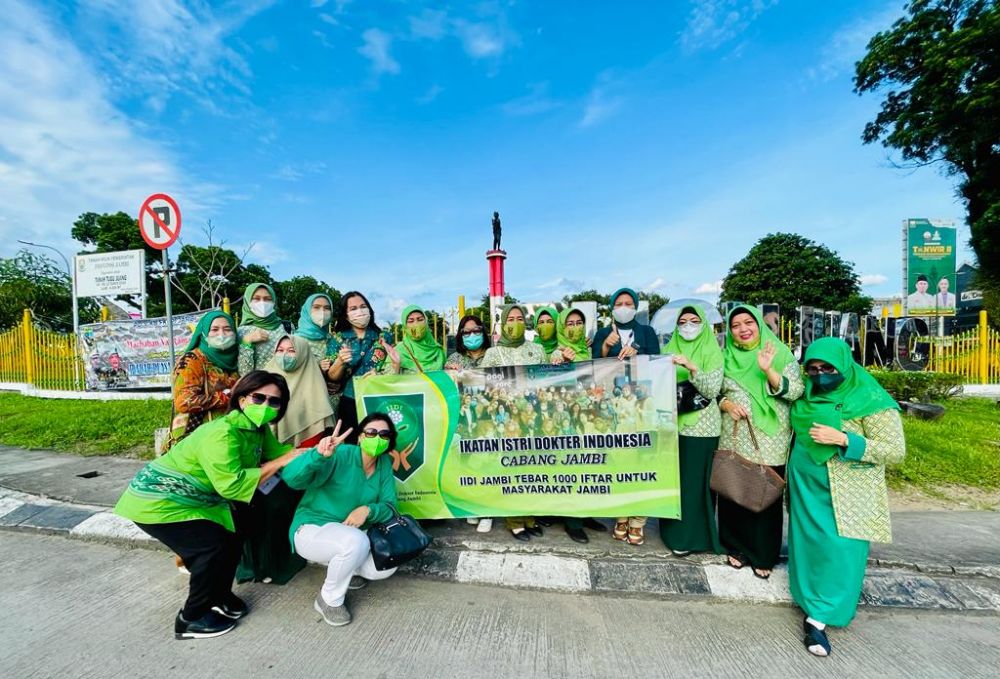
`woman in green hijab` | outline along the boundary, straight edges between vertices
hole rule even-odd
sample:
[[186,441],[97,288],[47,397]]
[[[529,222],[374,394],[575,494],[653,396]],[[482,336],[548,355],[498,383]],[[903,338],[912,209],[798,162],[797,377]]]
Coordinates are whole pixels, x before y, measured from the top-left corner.
[[419,306],[411,305],[403,309],[401,316],[401,324],[403,325],[401,346],[397,347],[400,358],[400,373],[404,374],[439,370],[443,368],[445,359],[445,354],[442,348],[434,339],[428,328],[425,312]]
[[[545,362],[544,349],[538,344],[525,341],[525,321],[527,314],[522,306],[514,304],[503,306],[501,314],[501,336],[497,345],[488,349],[480,365],[481,368],[508,366],[541,364]],[[507,517],[506,522],[508,529],[517,540],[528,541],[533,536],[540,537],[543,533],[542,528],[538,526],[534,517]]]
[[238,366],[240,375],[244,375],[254,370],[262,369],[273,355],[277,344],[288,332],[275,310],[276,306],[276,297],[272,286],[262,283],[253,283],[247,287],[244,293],[241,322],[238,330],[239,348]]
[[[724,378],[719,407],[724,414],[719,448],[732,450],[749,461],[769,466],[783,477],[792,435],[789,412],[792,403],[802,395],[804,388],[800,369],[791,352],[773,333],[763,321],[760,311],[754,307],[741,305],[730,311],[724,353]],[[766,580],[779,557],[782,536],[783,506],[780,500],[757,514],[721,496],[718,500],[719,537],[723,548],[727,551],[729,564],[738,569],[749,563],[755,576]]]
[[545,306],[538,309],[535,314],[534,323],[535,337],[533,341],[543,347],[546,360],[549,360],[558,345],[557,330],[557,320],[558,314],[554,308]]
[[224,312],[216,310],[205,313],[195,328],[189,344],[174,366],[173,375],[174,386],[173,413],[168,448],[189,434],[202,424],[225,414],[228,409],[230,391],[238,378],[235,324],[232,318]]
[[675,329],[669,342],[663,348],[661,353],[673,355],[678,386],[693,392],[702,398],[682,401],[686,407],[699,409],[681,411],[682,403],[678,403],[678,415],[681,516],[679,520],[659,519],[660,534],[665,544],[675,556],[685,556],[692,552],[722,552],[715,518],[715,498],[709,487],[713,461],[721,430],[721,415],[715,401],[722,388],[724,358],[711,325],[707,322],[704,310],[699,305],[690,305],[679,310]]
[[789,505],[789,574],[792,597],[805,614],[804,643],[811,654],[827,656],[832,651],[825,630],[827,625],[846,627],[853,619],[861,592],[869,551],[869,541],[892,542],[884,465],[901,462],[905,455],[905,440],[898,404],[863,367],[856,364],[846,341],[826,336],[809,344],[803,359],[808,380],[803,398],[793,404],[791,418],[796,440],[788,463]]

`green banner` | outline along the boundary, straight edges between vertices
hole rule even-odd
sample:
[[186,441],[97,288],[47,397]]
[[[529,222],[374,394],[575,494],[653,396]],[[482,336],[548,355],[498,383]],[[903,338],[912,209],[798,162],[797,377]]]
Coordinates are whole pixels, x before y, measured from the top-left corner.
[[606,359],[569,364],[495,368],[394,376],[373,376],[354,380],[359,418],[376,411],[388,414],[400,432],[395,451],[391,451],[401,511],[419,518],[491,517],[537,515],[588,517],[652,516],[679,519],[680,507],[675,373],[669,356],[640,356],[627,361]]
[[957,231],[954,224],[923,219],[908,219],[905,228],[906,258],[905,291],[907,314],[911,316],[950,316],[956,314],[956,251]]

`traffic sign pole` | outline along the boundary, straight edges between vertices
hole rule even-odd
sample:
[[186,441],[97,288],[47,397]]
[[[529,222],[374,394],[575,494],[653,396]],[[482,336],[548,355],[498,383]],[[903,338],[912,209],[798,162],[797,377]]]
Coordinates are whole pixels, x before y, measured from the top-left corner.
[[[181,214],[176,201],[170,195],[159,193],[148,196],[139,209],[138,226],[142,237],[150,247],[162,251],[162,264],[170,367],[172,371],[176,361],[174,341],[172,310],[171,279],[168,249],[179,238],[181,223]],[[171,391],[174,383],[171,379]]]
[[[162,249],[162,263],[164,275],[164,288],[169,351],[171,371],[176,362],[175,355],[174,338],[172,318],[172,304],[168,248]],[[171,388],[173,388],[173,380],[171,380]]]

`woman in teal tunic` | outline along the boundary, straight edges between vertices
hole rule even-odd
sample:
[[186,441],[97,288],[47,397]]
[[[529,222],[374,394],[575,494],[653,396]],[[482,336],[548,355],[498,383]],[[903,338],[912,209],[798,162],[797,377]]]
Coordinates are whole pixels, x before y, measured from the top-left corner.
[[839,338],[825,337],[810,344],[803,359],[808,380],[803,397],[793,405],[791,418],[796,440],[787,467],[790,503],[788,536],[790,590],[795,601],[804,612],[804,643],[811,654],[827,657],[832,650],[825,632],[826,625],[845,627],[852,621],[862,589],[870,541],[891,542],[885,464],[901,462],[905,454],[905,441],[897,403],[864,368],[854,362],[850,347]]

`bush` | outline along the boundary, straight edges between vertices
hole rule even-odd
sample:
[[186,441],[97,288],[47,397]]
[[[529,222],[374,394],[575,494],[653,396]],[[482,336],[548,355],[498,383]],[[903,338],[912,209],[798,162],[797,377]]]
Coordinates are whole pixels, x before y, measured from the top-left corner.
[[960,394],[962,390],[963,379],[960,375],[938,372],[871,369],[869,371],[886,391],[898,401],[908,401],[927,402],[944,400]]

